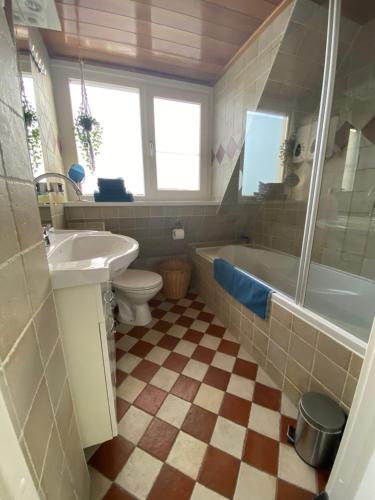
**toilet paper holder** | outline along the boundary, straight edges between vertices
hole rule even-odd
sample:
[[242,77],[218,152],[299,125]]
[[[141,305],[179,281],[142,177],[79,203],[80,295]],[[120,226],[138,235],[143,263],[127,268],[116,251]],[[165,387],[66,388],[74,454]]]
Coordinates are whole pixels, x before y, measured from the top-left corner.
[[182,226],[181,222],[177,221],[172,230],[172,236],[173,240],[180,240],[184,239],[185,235],[183,226]]

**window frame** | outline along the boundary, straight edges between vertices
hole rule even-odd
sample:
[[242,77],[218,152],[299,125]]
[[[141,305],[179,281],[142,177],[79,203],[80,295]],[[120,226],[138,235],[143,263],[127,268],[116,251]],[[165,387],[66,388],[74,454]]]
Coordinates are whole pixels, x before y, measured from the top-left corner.
[[[163,200],[185,200],[208,199],[208,176],[209,168],[204,167],[208,165],[209,159],[209,137],[207,137],[207,132],[209,128],[209,124],[207,121],[207,104],[201,95],[186,90],[182,91],[178,89],[166,89],[160,86],[154,86],[148,90],[146,98],[147,102],[146,108],[147,114],[146,122],[148,142],[146,146],[146,150],[150,180],[149,191],[151,195],[152,199],[159,201]],[[154,98],[161,98],[197,104],[199,104],[201,112],[200,135],[200,190],[174,190],[158,189],[157,184],[156,148],[155,133],[154,106]]]
[[[120,90],[132,92],[139,96],[139,107],[141,126],[141,145],[142,153],[143,171],[144,169],[144,149],[143,145],[142,122],[141,97],[141,94],[139,88],[109,83],[103,83],[84,79],[87,86],[103,88],[107,89]],[[70,104],[72,109],[73,123],[74,127],[74,119],[73,110],[70,92],[70,83],[80,84],[80,79],[73,78],[69,78],[69,90]],[[75,141],[75,151],[78,163],[79,159],[78,148],[76,140]],[[144,178],[144,185],[145,195],[140,195],[136,197],[140,199],[144,199],[146,195],[145,185],[147,185]],[[93,198],[93,194],[83,194],[84,198]],[[93,114],[95,118],[95,111]]]
[[[135,89],[139,89],[140,101],[142,144],[144,172],[145,196],[136,196],[134,201],[198,201],[210,199],[210,163],[212,116],[212,87],[150,75],[146,75],[118,69],[85,64],[85,78],[89,84],[107,87]],[[155,143],[153,103],[153,97],[158,97],[197,103],[201,105],[200,154],[200,191],[191,191],[157,190],[155,157],[150,154],[150,142]],[[80,80],[80,71],[78,63],[52,59],[51,67],[64,163],[68,166],[78,161],[77,148],[74,135],[72,107],[70,97],[69,82]],[[94,199],[90,196],[85,199]]]

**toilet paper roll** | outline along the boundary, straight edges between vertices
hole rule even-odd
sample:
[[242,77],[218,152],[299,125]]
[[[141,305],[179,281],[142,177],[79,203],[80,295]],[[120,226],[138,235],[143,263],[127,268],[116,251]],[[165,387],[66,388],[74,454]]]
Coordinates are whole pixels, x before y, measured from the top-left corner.
[[176,228],[178,229],[173,229],[172,234],[173,240],[180,240],[184,239],[184,229],[182,228]]

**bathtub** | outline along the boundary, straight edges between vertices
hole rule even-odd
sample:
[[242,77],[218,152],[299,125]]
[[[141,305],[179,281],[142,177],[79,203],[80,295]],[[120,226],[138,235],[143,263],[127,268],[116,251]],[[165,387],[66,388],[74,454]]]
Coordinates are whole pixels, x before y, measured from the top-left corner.
[[216,258],[222,258],[249,274],[271,286],[275,290],[272,300],[313,326],[336,340],[363,357],[367,346],[368,337],[374,315],[375,293],[375,282],[364,278],[315,263],[311,263],[305,307],[297,305],[294,300],[298,271],[299,259],[293,256],[268,250],[258,249],[243,245],[230,245],[221,247],[196,248],[196,253],[202,257],[212,262]]

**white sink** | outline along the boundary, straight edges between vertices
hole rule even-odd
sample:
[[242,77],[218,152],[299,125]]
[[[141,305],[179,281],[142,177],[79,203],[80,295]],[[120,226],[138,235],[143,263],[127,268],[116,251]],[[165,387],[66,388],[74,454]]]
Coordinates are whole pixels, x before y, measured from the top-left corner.
[[75,232],[68,231],[64,232],[49,233],[51,243],[47,250],[47,256],[52,283],[54,289],[100,283],[110,281],[128,267],[131,262],[138,256],[139,246],[137,241],[127,236],[117,235],[107,232],[95,231]]

